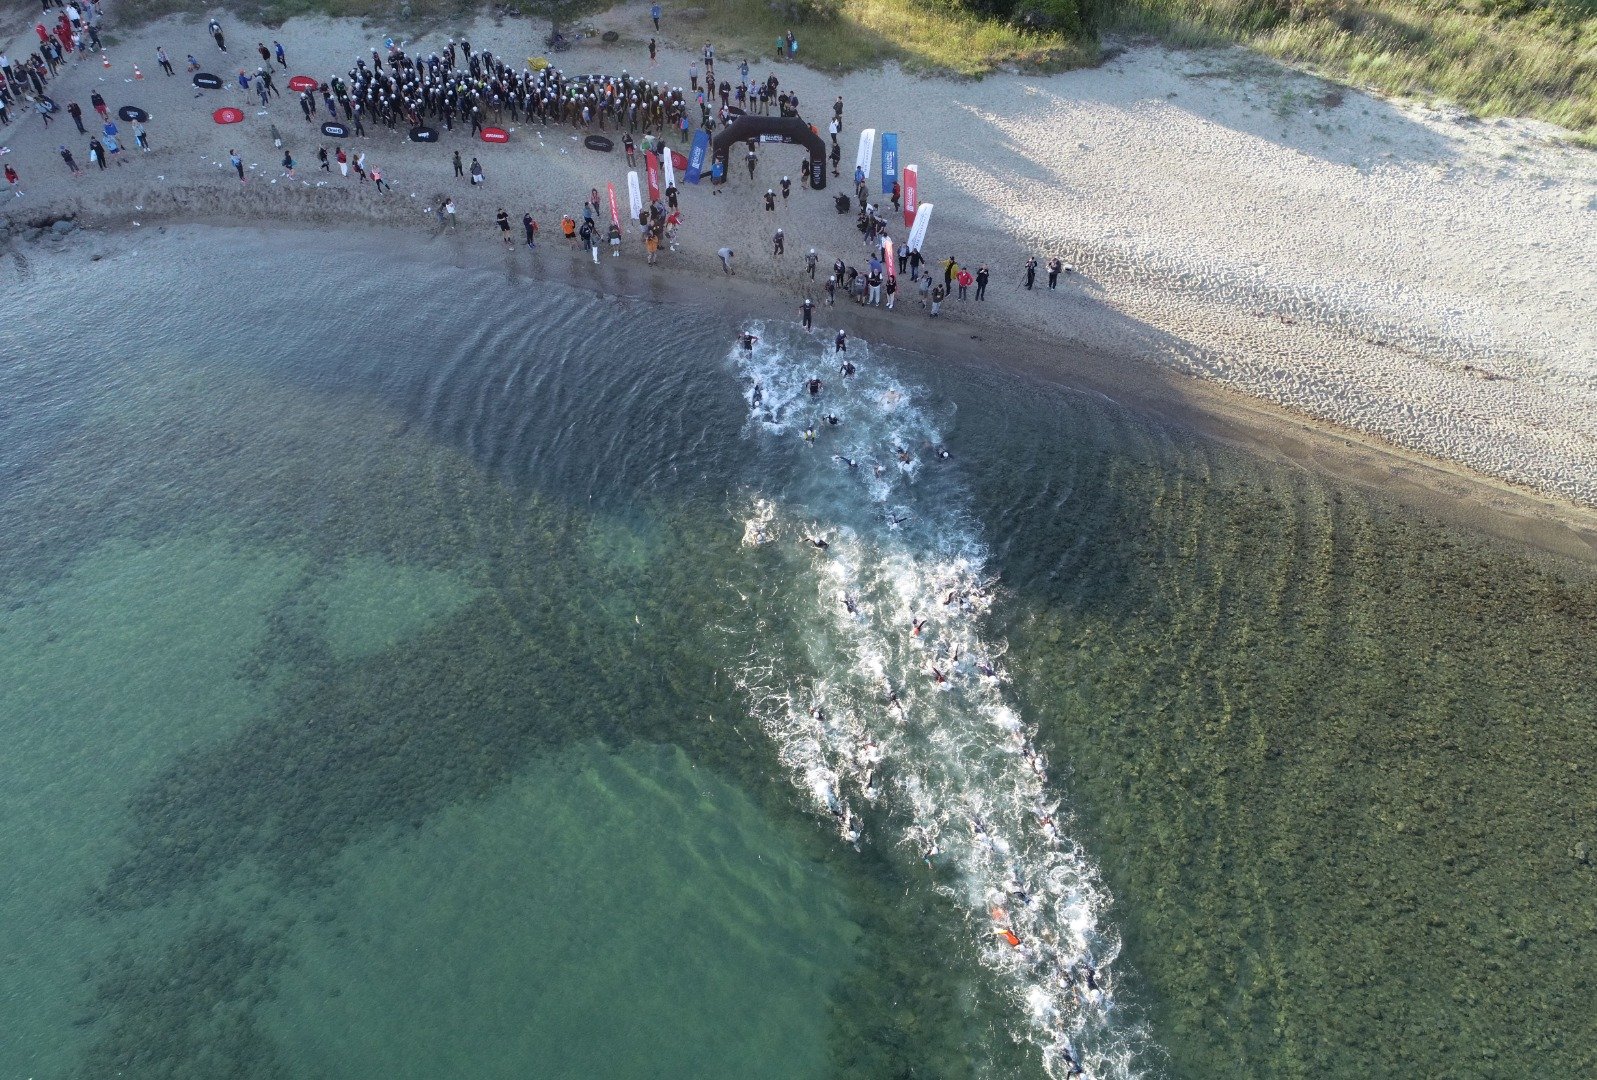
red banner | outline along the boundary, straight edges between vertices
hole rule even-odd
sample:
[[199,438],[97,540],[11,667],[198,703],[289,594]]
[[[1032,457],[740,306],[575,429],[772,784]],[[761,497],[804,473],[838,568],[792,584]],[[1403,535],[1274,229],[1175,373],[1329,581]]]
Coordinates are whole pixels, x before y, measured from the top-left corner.
[[612,222],[618,229],[620,228],[619,221],[620,221],[616,193],[615,188],[613,183],[607,183],[607,192]]
[[904,223],[906,228],[911,226],[918,208],[918,178],[917,165],[906,165],[903,172],[903,205]]
[[646,178],[649,201],[651,205],[660,199],[660,187],[659,183],[660,169],[660,160],[656,152],[650,151],[645,154],[646,168]]
[[883,236],[883,251],[886,275],[889,280],[896,279],[895,249],[890,236]]

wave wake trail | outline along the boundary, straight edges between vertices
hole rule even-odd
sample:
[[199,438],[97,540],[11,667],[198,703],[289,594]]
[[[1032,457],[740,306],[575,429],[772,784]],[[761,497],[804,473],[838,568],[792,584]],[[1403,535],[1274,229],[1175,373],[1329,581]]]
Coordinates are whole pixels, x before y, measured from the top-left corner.
[[803,664],[791,664],[755,647],[735,674],[754,718],[773,741],[793,781],[848,844],[881,843],[963,910],[973,950],[1015,1009],[1009,1033],[1036,1046],[1048,1076],[1127,1080],[1140,1075],[1145,1034],[1116,1007],[1112,968],[1120,942],[1103,917],[1111,899],[1081,847],[1065,834],[1033,728],[1006,701],[1002,644],[984,637],[983,624],[996,592],[981,531],[965,510],[954,454],[922,396],[854,341],[847,353],[832,354],[807,337],[770,341],[759,325],[760,341],[731,353],[750,413],[746,433],[756,444],[761,478],[741,508],[746,545],[772,545],[792,582]]

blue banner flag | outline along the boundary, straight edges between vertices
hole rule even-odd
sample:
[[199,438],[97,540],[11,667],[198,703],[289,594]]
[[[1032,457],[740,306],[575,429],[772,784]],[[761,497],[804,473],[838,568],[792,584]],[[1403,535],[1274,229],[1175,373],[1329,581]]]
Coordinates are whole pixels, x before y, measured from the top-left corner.
[[704,166],[710,143],[709,133],[701,128],[695,134],[688,159],[688,163],[685,175],[687,182],[695,184],[699,182],[704,170]]
[[898,179],[898,150],[896,133],[888,132],[881,135],[882,167],[881,172],[882,194],[889,194]]

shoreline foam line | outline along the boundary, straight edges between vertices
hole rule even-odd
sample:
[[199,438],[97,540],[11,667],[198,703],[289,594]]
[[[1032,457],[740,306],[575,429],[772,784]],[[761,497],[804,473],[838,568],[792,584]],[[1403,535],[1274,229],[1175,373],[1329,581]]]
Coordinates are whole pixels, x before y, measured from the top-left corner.
[[[982,634],[995,587],[979,528],[965,511],[953,459],[918,394],[856,345],[847,353],[824,353],[807,339],[796,348],[763,341],[733,352],[766,478],[742,507],[745,545],[773,545],[794,588],[787,592],[804,655],[789,660],[755,649],[735,675],[792,780],[849,844],[875,843],[900,852],[911,874],[918,859],[927,882],[963,908],[974,953],[1017,1009],[1009,1033],[1036,1046],[1050,1077],[1134,1078],[1147,1036],[1117,1009],[1111,968],[1120,940],[1102,920],[1111,900],[1082,849],[1062,832],[1043,756],[1033,745],[1034,731],[1004,699],[1003,646]],[[848,376],[838,370],[845,358],[858,368]]]

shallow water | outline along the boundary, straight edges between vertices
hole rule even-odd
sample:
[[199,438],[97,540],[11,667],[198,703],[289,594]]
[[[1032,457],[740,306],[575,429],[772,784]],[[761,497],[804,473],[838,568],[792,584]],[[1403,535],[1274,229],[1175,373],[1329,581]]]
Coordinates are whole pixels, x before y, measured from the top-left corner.
[[[412,259],[402,282],[372,271],[386,240],[324,250],[302,236],[190,229],[91,265],[40,260],[0,300],[87,290],[132,318],[105,326],[10,318],[0,325],[0,711],[9,777],[0,794],[0,923],[9,929],[0,978],[0,1075],[698,1075],[883,1076],[1062,1075],[1065,1046],[1103,1076],[1574,1075],[1591,1070],[1594,897],[1594,578],[1589,569],[1546,565],[1337,486],[1158,429],[1103,402],[1000,373],[856,344],[859,380],[843,386],[823,342],[772,324],[749,359],[734,354],[731,324]],[[828,383],[813,406],[801,386],[812,372]]]

